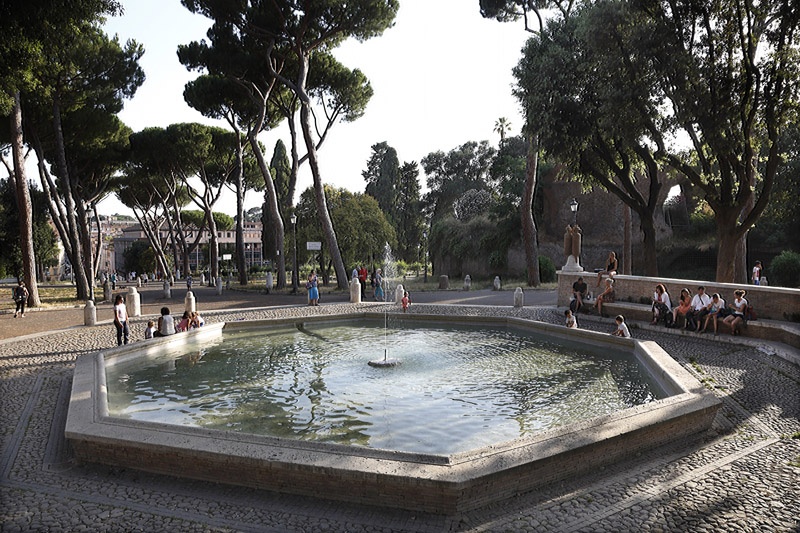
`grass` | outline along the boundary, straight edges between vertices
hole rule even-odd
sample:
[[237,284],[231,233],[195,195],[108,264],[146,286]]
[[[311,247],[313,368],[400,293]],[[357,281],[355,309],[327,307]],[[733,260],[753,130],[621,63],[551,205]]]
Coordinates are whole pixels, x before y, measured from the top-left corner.
[[[39,296],[41,301],[42,307],[48,307],[69,305],[82,304],[82,301],[77,300],[76,295],[76,289],[74,285],[68,284],[46,284],[48,285],[38,287]],[[0,290],[7,291],[10,297],[14,285],[2,285]],[[102,297],[102,288],[98,287],[100,294]]]

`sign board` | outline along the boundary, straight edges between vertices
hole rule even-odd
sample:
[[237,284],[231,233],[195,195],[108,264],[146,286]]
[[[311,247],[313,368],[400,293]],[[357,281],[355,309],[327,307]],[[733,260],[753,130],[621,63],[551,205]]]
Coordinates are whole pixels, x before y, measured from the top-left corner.
[[223,254],[222,256],[222,260],[227,261],[231,260],[232,258],[232,254]]
[[312,251],[312,250],[316,251],[320,251],[322,246],[322,242],[316,242],[310,241],[305,243],[308,251]]

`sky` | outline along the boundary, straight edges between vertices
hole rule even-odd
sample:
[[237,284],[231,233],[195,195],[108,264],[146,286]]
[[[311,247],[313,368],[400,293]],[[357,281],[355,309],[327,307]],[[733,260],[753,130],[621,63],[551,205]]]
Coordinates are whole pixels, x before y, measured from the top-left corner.
[[[479,12],[479,0],[399,0],[400,6],[394,25],[380,36],[361,43],[350,39],[333,52],[337,59],[349,68],[359,68],[370,80],[374,93],[364,115],[354,122],[335,124],[318,154],[324,183],[362,193],[365,185],[362,175],[374,144],[385,141],[396,149],[401,163],[420,160],[429,153],[440,150],[446,152],[466,142],[487,140],[496,147],[500,136],[493,131],[498,118],[505,117],[511,124],[510,134],[518,134],[523,124],[520,106],[511,93],[514,81],[511,71],[521,56],[521,50],[528,36],[521,22],[503,23],[483,19]],[[200,122],[228,127],[204,117],[185,103],[182,94],[185,83],[198,75],[179,64],[176,52],[178,45],[204,38],[211,22],[186,10],[178,0],[123,0],[125,15],[107,20],[104,28],[109,35],[118,35],[122,43],[132,38],[144,46],[145,53],[140,62],[147,79],[120,114],[120,119],[135,131],[154,126],[162,127],[181,122]],[[269,159],[277,139],[282,138],[289,145],[288,126],[284,123],[276,129],[261,135]],[[98,205],[101,214],[130,213],[112,196]],[[313,183],[306,163],[299,173],[298,195]],[[235,201],[231,192],[218,205],[218,211],[235,214]],[[246,208],[261,205],[263,194],[251,191],[246,196]],[[420,180],[425,188],[425,174],[420,168]]]

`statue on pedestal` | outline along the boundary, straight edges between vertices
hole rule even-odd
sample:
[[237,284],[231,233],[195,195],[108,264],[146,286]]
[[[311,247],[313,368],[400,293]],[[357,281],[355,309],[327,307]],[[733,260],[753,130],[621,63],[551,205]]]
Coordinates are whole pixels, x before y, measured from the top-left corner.
[[582,232],[578,224],[566,226],[564,238],[564,252],[567,257],[567,263],[561,268],[562,272],[583,272],[584,270],[580,263]]

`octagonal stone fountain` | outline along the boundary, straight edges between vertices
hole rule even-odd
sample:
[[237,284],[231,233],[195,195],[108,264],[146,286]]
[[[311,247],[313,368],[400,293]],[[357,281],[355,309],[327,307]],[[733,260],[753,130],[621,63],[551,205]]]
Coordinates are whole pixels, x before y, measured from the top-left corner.
[[[643,403],[615,408],[612,412],[538,428],[534,401],[529,413],[513,407],[512,425],[537,428],[510,435],[492,427],[474,443],[441,448],[418,447],[411,438],[393,448],[396,439],[380,440],[376,436],[394,431],[413,433],[416,429],[379,425],[379,421],[401,407],[395,400],[370,403],[359,396],[357,410],[372,414],[378,404],[386,403],[387,411],[360,422],[357,443],[320,438],[320,429],[306,430],[307,437],[288,437],[283,434],[256,434],[253,423],[242,429],[216,419],[213,428],[196,426],[194,421],[174,417],[187,408],[170,408],[165,415],[153,415],[154,405],[108,405],[118,382],[128,379],[129,370],[141,362],[166,361],[167,366],[209,344],[227,347],[226,337],[266,336],[277,329],[296,329],[333,350],[332,340],[315,332],[317,327],[346,320],[359,322],[385,319],[381,313],[359,312],[348,314],[207,325],[199,330],[82,356],[77,360],[66,432],[78,460],[329,499],[449,514],[477,508],[633,455],[640,451],[707,431],[721,403],[656,344],[514,318],[402,315],[393,316],[394,329],[409,332],[431,324],[444,324],[472,332],[504,328],[546,338],[551,344],[581,345],[629,354],[656,391]],[[445,418],[424,411],[432,394],[422,381],[431,368],[404,356],[404,364],[396,368],[373,369],[361,364],[364,372],[378,372],[384,381],[400,381],[401,373],[421,368],[411,384],[401,385],[404,391],[423,389],[423,400],[409,399],[412,415],[441,428],[443,434],[452,433]],[[477,349],[478,374],[499,355],[492,352],[490,344]],[[494,400],[495,390],[481,395],[480,388],[474,397],[446,403],[479,404],[483,396]],[[452,367],[456,385],[436,386],[446,396],[461,387],[457,367]],[[155,392],[146,401],[169,404],[162,392]],[[510,384],[509,388],[528,394],[527,385]],[[270,390],[279,387],[272,381],[257,386]],[[315,398],[314,419],[324,407]],[[126,393],[140,402],[144,392]],[[491,379],[513,380],[519,369],[504,377]],[[358,375],[340,379],[345,383],[358,380]],[[463,409],[456,414],[456,420],[469,416]],[[580,363],[592,355],[571,356]],[[326,393],[335,397],[334,386],[326,386]],[[244,377],[251,388],[254,377]],[[226,397],[220,404],[236,402]],[[253,399],[235,400],[245,405]],[[383,345],[372,352],[383,354]],[[286,400],[296,410],[295,400]],[[577,390],[561,396],[578,395]],[[469,428],[466,433],[482,432]]]

